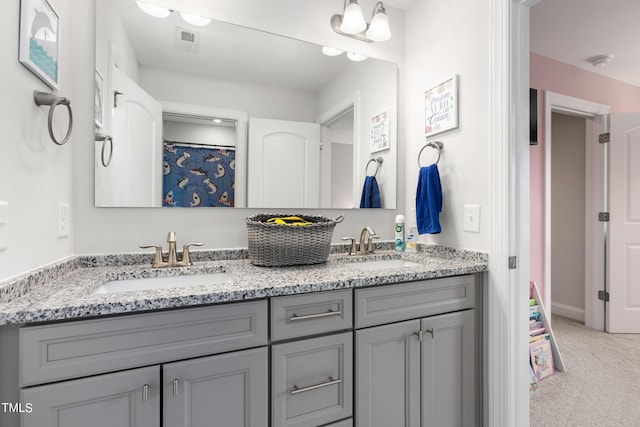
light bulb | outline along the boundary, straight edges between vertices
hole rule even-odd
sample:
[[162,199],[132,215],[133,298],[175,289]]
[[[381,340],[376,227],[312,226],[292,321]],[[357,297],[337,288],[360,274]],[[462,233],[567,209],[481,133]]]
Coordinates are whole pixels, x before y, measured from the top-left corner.
[[369,57],[353,52],[348,52],[347,55],[350,60],[357,62],[363,61],[367,59]]
[[363,15],[362,9],[359,5],[356,0],[352,0],[347,6],[344,13],[340,27],[341,31],[347,34],[357,34],[361,32],[366,29],[367,25]]
[[204,26],[208,25],[211,21],[211,19],[206,17],[203,17],[199,15],[191,14],[183,12],[180,12],[181,17],[187,22],[195,26]]
[[383,8],[374,15],[374,16],[365,35],[369,39],[376,42],[386,41],[386,40],[390,39],[391,35],[388,18]]
[[324,46],[323,45],[322,51],[325,55],[330,56],[337,56],[343,53],[343,51],[335,48]]
[[138,7],[146,13],[154,17],[161,18],[165,18],[169,16],[171,12],[171,10],[161,6],[150,3],[140,1],[136,1]]

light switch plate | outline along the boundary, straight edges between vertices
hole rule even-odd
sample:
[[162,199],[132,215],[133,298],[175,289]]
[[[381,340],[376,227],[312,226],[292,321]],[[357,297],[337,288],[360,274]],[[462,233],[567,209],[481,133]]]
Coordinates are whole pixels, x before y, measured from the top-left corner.
[[57,238],[64,238],[69,236],[69,205],[64,203],[58,203],[58,215]]
[[0,201],[0,251],[5,251],[8,247],[8,229],[9,225],[8,214],[8,202],[4,201]]
[[464,231],[480,233],[480,205],[464,205]]

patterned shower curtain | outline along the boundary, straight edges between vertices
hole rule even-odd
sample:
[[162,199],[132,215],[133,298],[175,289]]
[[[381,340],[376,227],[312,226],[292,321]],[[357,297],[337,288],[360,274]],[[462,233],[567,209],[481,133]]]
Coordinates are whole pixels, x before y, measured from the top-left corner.
[[207,146],[198,144],[180,143],[164,141],[163,148],[163,206],[184,207],[234,207],[235,161],[235,148],[229,147]]

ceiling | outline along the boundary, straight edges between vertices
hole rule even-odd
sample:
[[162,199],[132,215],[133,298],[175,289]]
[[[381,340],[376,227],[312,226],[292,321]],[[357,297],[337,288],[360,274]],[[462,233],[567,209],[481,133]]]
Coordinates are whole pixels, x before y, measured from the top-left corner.
[[[531,10],[530,50],[543,56],[640,87],[640,0],[543,0]],[[593,67],[589,61],[593,56],[608,54],[615,55],[610,64],[604,67]]]

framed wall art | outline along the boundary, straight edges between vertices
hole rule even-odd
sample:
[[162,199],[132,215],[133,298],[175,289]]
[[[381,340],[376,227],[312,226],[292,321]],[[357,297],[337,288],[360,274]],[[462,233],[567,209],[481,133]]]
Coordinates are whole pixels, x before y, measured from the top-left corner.
[[94,105],[95,123],[95,127],[102,129],[104,125],[104,111],[103,78],[96,68],[95,73],[95,89],[94,87],[95,95]]
[[21,0],[20,13],[19,58],[20,62],[53,89],[59,89],[59,35],[60,21],[59,16],[47,0]]
[[458,127],[458,75],[453,75],[452,77],[425,92],[425,136],[429,137]]
[[389,111],[387,110],[371,118],[370,152],[373,153],[390,149],[389,128]]

